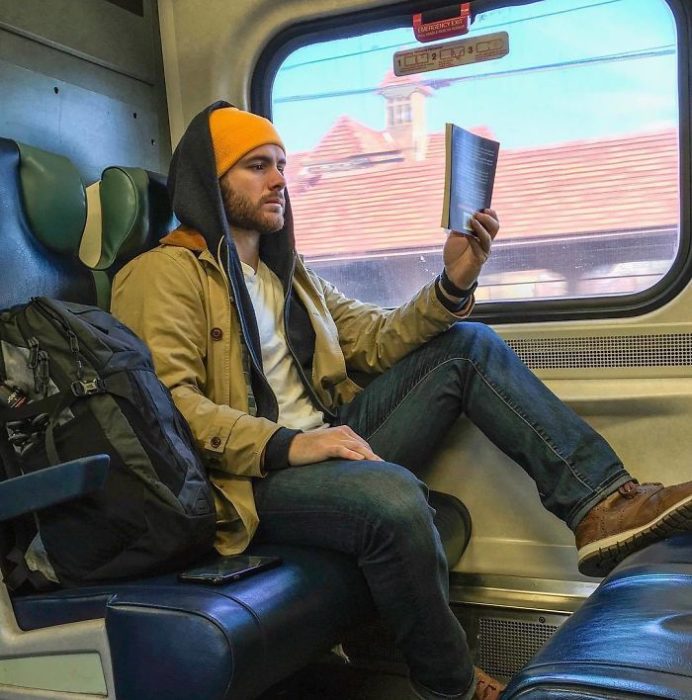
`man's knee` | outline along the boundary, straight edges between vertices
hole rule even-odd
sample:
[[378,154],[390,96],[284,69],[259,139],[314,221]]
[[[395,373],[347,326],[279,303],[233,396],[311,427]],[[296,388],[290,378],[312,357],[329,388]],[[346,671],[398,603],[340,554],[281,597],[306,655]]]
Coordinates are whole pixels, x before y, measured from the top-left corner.
[[410,522],[411,516],[422,513],[428,515],[430,511],[427,501],[427,487],[409,470],[399,465],[387,462],[369,462],[367,467],[363,462],[358,478],[359,499],[365,515],[371,515],[381,522]]
[[510,351],[508,347],[500,336],[488,325],[481,323],[464,321],[456,323],[443,333],[432,340],[427,344],[430,349],[441,353],[448,358],[466,358],[481,361],[488,358],[489,354],[499,351],[503,353]]
[[413,473],[401,466],[385,462],[372,464],[376,467],[361,481],[361,514],[369,523],[371,532],[390,542],[398,540],[411,547],[431,545],[434,530],[433,513],[427,501],[428,489]]
[[494,344],[498,342],[502,343],[504,342],[491,327],[483,323],[463,321],[456,323],[447,330],[441,337],[448,339],[448,342],[473,346],[480,344],[485,345]]

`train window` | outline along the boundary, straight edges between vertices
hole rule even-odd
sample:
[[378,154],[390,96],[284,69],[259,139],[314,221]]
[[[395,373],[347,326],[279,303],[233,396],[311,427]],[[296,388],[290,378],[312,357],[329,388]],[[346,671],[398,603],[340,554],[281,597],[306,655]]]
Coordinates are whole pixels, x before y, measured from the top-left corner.
[[677,30],[674,14],[666,0],[546,0],[487,11],[475,18],[467,38],[504,31],[509,35],[509,54],[499,59],[399,77],[392,72],[394,52],[417,46],[410,25],[331,40],[322,32],[316,41],[290,52],[276,72],[271,95],[273,118],[286,142],[289,155],[288,178],[299,247],[310,266],[351,296],[385,305],[397,305],[440,271],[444,234],[440,228],[444,168],[444,123],[449,121],[502,142],[493,200],[503,224],[477,294],[479,302],[571,302],[572,309],[588,300],[604,307],[658,285],[675,264],[681,241]]

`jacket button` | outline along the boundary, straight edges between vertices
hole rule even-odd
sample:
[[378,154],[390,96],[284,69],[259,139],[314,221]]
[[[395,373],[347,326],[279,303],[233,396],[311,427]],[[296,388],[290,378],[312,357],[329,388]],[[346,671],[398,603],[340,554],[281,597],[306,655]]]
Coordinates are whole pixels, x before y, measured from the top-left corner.
[[216,448],[220,447],[222,441],[220,437],[216,436],[211,438],[210,443],[211,447],[216,449]]
[[223,332],[221,328],[215,327],[211,329],[210,334],[212,340],[217,341],[221,340],[223,336]]

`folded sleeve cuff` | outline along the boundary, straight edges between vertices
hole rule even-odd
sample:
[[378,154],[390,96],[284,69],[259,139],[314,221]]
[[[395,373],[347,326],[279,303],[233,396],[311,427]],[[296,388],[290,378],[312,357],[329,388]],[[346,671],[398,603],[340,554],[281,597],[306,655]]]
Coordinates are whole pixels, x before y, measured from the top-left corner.
[[282,427],[271,436],[267,443],[264,453],[263,469],[265,472],[276,471],[289,467],[288,454],[291,443],[294,437],[303,431]]
[[466,308],[467,305],[475,290],[475,285],[469,290],[465,291],[464,296],[458,297],[458,300],[453,300],[444,294],[441,288],[441,280],[438,276],[435,286],[435,294],[442,305],[450,312],[457,314]]

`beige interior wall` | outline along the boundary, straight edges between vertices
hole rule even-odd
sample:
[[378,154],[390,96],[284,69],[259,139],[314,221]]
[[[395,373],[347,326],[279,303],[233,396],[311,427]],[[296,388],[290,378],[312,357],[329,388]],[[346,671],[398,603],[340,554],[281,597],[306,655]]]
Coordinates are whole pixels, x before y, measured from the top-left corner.
[[182,134],[186,125],[196,113],[215,100],[224,99],[240,107],[248,107],[250,75],[261,52],[271,38],[297,19],[306,20],[343,12],[346,7],[355,10],[390,4],[384,0],[279,0],[159,0],[159,13],[172,140],[174,147]]

